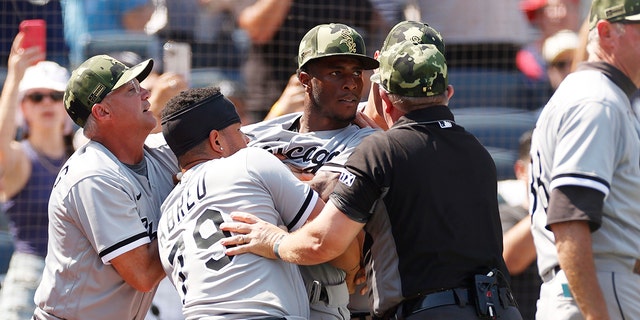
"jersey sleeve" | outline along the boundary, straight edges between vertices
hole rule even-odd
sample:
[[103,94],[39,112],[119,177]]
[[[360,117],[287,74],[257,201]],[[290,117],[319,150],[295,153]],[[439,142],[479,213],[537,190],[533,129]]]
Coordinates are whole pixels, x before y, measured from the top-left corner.
[[251,175],[258,179],[259,183],[263,184],[270,194],[273,200],[275,209],[280,213],[281,217],[290,232],[299,228],[305,223],[319,199],[318,194],[311,189],[309,185],[297,179],[283,163],[278,158],[264,150],[257,148],[248,148],[247,167]]
[[385,172],[390,171],[390,162],[387,158],[382,156],[382,150],[388,148],[386,143],[379,136],[367,139],[356,149],[346,163],[344,172],[342,172],[330,198],[334,205],[354,221],[366,223],[372,213],[377,201],[382,201],[381,199],[388,189],[389,182],[385,180]]
[[122,254],[140,246],[152,242],[137,212],[135,201],[123,190],[118,187],[119,183],[106,177],[94,177],[80,181],[72,187],[67,198],[69,211],[76,212],[79,226],[105,264],[110,264],[110,260]]
[[615,170],[616,157],[612,156],[618,154],[615,149],[620,147],[616,145],[617,135],[621,134],[618,130],[622,125],[615,109],[598,103],[586,103],[573,108],[562,117],[563,123],[560,127],[557,137],[556,148],[553,156],[551,189],[568,185],[586,187],[598,190],[604,194],[608,194],[610,182]]

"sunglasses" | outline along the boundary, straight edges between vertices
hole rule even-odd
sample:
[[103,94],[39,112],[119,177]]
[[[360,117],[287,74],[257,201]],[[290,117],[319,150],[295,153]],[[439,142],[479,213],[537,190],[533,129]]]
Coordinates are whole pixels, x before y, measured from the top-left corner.
[[63,100],[64,94],[63,92],[54,91],[47,94],[46,93],[36,92],[26,95],[26,97],[30,100],[35,103],[40,103],[45,97],[49,97],[52,101],[58,102]]

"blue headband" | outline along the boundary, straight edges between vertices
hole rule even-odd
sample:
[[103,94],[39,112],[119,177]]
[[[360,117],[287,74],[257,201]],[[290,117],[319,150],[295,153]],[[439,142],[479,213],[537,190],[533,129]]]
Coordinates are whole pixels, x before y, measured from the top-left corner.
[[167,143],[176,156],[179,157],[209,137],[211,130],[221,130],[234,123],[240,123],[240,118],[232,102],[225,98],[223,94],[218,93],[202,100],[189,107],[180,110],[173,114],[163,117],[162,121],[163,135]]

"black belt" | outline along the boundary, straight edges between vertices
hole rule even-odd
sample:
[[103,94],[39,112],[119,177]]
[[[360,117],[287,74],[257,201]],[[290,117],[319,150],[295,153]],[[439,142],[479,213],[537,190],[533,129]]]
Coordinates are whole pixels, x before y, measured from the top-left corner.
[[[473,291],[466,288],[456,288],[432,293],[402,302],[402,312],[405,317],[426,310],[439,307],[451,305],[458,305],[461,307],[468,305],[475,305]],[[501,302],[505,307],[510,306],[516,306],[516,302],[513,298],[509,289],[505,287],[499,287],[499,293]]]
[[432,293],[416,298],[407,300],[402,303],[402,310],[405,317],[415,313],[433,308],[450,305],[458,305],[463,306],[472,301],[471,290],[464,288],[457,289],[451,289]]

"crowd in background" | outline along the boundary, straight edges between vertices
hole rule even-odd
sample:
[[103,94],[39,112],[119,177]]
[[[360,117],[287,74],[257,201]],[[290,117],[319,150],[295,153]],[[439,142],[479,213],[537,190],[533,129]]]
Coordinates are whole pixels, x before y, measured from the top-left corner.
[[[506,265],[514,280],[514,289],[524,319],[534,319],[540,284],[532,238],[521,236],[530,233],[530,226],[517,227],[526,219],[528,172],[523,172],[521,161],[529,162],[528,153],[517,148],[530,145],[530,134],[539,113],[562,81],[586,56],[587,17],[591,0],[493,0],[489,1],[371,0],[348,1],[254,0],[105,0],[16,1],[0,0],[0,73],[3,89],[0,99],[0,146],[4,155],[0,166],[4,227],[13,235],[13,258],[0,256],[8,285],[16,280],[16,270],[30,270],[31,290],[21,295],[5,289],[0,296],[0,309],[12,299],[17,301],[33,295],[43,267],[47,238],[46,231],[46,188],[73,151],[88,142],[81,127],[62,116],[62,97],[70,72],[93,55],[107,53],[132,68],[149,58],[154,58],[153,69],[140,85],[148,90],[151,109],[157,123],[151,133],[160,133],[161,110],[172,97],[189,88],[216,86],[235,106],[243,126],[304,109],[304,88],[296,76],[298,47],[303,36],[316,25],[333,22],[348,24],[363,35],[369,57],[378,49],[393,26],[404,20],[421,21],[441,32],[446,48],[442,54],[448,65],[449,82],[457,89],[448,106],[463,126],[469,121],[468,130],[475,134],[493,157],[498,169],[498,199],[501,203]],[[27,19],[43,19],[47,22],[46,56],[30,50],[27,58],[11,54],[21,40],[17,35],[20,22]],[[163,45],[168,42],[188,43],[190,48],[189,75],[165,70]],[[507,255],[513,246],[528,244],[529,251],[521,251],[515,266]],[[373,71],[363,70],[363,92],[368,93],[373,84],[368,80]],[[153,304],[149,317],[156,313],[171,314],[158,308],[162,301]],[[16,220],[16,216],[25,212],[39,218]],[[24,232],[33,221],[38,231]],[[51,108],[51,114],[40,110],[40,106]],[[176,298],[168,293],[166,299],[172,301]],[[39,206],[29,206],[40,198]],[[363,103],[369,95],[362,94]]]

